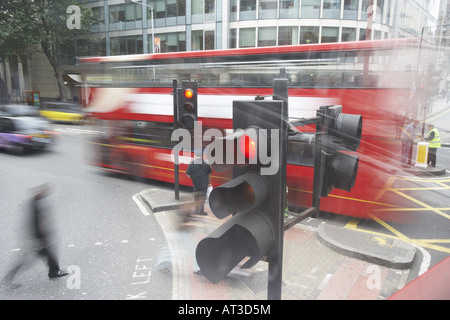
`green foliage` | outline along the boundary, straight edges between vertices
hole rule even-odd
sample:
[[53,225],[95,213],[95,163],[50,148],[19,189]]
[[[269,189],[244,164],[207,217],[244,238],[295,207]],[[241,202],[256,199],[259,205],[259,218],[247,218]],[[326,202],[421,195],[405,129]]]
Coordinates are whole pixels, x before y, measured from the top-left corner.
[[[0,2],[0,57],[16,56],[20,59],[25,58],[27,54],[36,49],[36,45],[46,46],[50,53],[55,55],[55,48],[65,48],[66,52],[76,47],[77,41],[90,39],[90,26],[96,22],[96,18],[91,9],[85,5],[86,1],[80,0],[9,0]],[[73,12],[67,13],[67,8],[71,5],[76,5],[80,8],[81,14],[81,29],[69,29],[66,22]]]

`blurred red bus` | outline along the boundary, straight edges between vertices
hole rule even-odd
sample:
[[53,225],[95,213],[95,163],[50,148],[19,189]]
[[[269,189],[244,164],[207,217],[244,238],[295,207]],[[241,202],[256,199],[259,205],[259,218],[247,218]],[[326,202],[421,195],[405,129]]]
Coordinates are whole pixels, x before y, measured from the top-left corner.
[[[173,81],[194,80],[198,82],[198,120],[202,122],[203,132],[210,128],[221,129],[225,133],[232,128],[232,100],[254,100],[256,95],[269,96],[273,95],[273,79],[285,76],[289,81],[289,117],[293,119],[314,117],[318,108],[323,105],[342,105],[344,113],[362,114],[363,118],[362,143],[357,153],[360,157],[358,176],[351,192],[336,190],[321,201],[321,211],[363,217],[377,209],[400,205],[397,199],[387,199],[383,191],[390,176],[401,170],[400,163],[401,152],[400,131],[405,118],[417,118],[421,98],[418,83],[422,65],[429,62],[430,56],[423,53],[422,44],[416,39],[383,40],[205,51],[79,58],[79,63],[82,74],[82,103],[102,133],[92,141],[93,153],[91,164],[104,169],[174,183],[174,164],[170,153],[177,142],[170,141],[173,128],[173,102],[172,87]],[[313,167],[311,149],[306,148],[303,152],[293,152],[300,141],[290,141],[287,170],[288,202],[291,209],[311,207]],[[192,153],[181,157],[180,184],[190,186],[191,182],[183,173],[191,159]],[[220,185],[231,177],[213,171],[212,186]],[[314,126],[300,128],[300,130],[314,132]]]

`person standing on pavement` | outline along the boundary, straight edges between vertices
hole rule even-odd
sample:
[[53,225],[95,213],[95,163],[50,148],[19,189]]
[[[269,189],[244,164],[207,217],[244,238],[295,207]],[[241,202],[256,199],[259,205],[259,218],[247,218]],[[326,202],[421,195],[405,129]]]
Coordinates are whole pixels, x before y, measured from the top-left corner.
[[429,142],[428,149],[428,163],[431,167],[435,167],[436,165],[436,158],[437,150],[440,146],[441,148],[440,136],[439,131],[435,128],[433,124],[428,124],[428,128],[429,132],[428,137],[424,137],[424,141],[425,140]]
[[404,126],[401,134],[402,150],[401,163],[402,167],[406,167],[411,166],[411,157],[414,140],[414,139],[419,136],[416,136],[415,131],[417,125],[419,121],[415,120],[412,120],[412,121],[408,123]]
[[48,275],[49,278],[56,278],[65,276],[69,274],[60,269],[55,244],[54,246],[53,240],[54,232],[50,213],[45,207],[44,200],[50,193],[50,188],[48,184],[44,184],[35,189],[30,204],[30,214],[27,218],[30,229],[30,237],[26,243],[26,247],[22,255],[20,262],[11,270],[7,274],[3,279],[1,283],[6,283],[14,287],[13,281],[18,272],[31,266],[33,258],[37,255],[38,257],[46,259],[49,270]]
[[200,215],[208,215],[204,210],[204,204],[205,204],[208,186],[210,185],[210,178],[209,176],[212,172],[211,166],[205,162],[200,152],[195,152],[195,157],[193,161],[189,164],[185,174],[192,180],[194,191],[195,209],[195,214]]

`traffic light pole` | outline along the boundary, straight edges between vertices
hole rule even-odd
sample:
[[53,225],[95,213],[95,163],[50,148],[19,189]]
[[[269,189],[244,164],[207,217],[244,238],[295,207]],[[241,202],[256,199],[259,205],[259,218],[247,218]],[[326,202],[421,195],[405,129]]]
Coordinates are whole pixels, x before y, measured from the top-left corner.
[[[177,80],[173,80],[173,92],[172,90],[173,96],[173,130],[176,130],[178,127],[178,93],[179,95],[178,89],[178,85]],[[178,152],[175,152],[174,159],[174,177],[175,199],[179,201],[179,156]]]
[[318,217],[320,210],[320,203],[322,184],[324,172],[323,160],[322,147],[325,142],[326,136],[323,132],[323,111],[322,106],[317,112],[317,116],[319,120],[316,123],[316,129],[314,155],[314,167],[313,186],[312,203],[312,207],[315,208],[315,212],[312,216]]
[[277,186],[273,186],[274,197],[282,200],[278,201],[277,216],[274,224],[275,232],[275,244],[273,249],[268,256],[268,300],[281,300],[282,294],[282,280],[283,258],[284,221],[284,212],[286,205],[286,171],[287,143],[288,139],[287,134],[287,124],[285,120],[288,119],[288,83],[287,79],[274,79],[274,86],[273,99],[283,101],[280,113],[280,131],[278,144],[280,147],[279,153],[280,157],[279,162],[280,163],[281,177]]

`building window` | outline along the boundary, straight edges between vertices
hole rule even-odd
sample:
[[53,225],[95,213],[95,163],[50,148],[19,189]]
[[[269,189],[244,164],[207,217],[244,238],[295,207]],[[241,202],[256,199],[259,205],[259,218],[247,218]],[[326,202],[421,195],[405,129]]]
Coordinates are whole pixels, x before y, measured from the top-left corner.
[[278,45],[294,45],[298,44],[298,27],[280,26],[278,32]]
[[125,10],[126,21],[129,22],[134,21],[138,21],[142,20],[142,7],[140,4],[130,3],[131,4],[127,4]]
[[280,0],[280,18],[298,18],[299,16],[299,0]]
[[342,42],[351,41],[356,41],[356,29],[354,28],[342,28]]
[[301,17],[304,18],[319,18],[320,14],[320,12],[321,0],[304,0],[302,1],[301,10]]
[[143,53],[143,42],[141,36],[130,36],[128,37],[119,37],[111,38],[110,42],[111,48],[111,55],[139,54]]
[[334,19],[339,19],[340,17],[341,0],[323,0],[323,18]]
[[368,29],[360,29],[359,40],[359,41],[366,40],[367,30]]
[[215,13],[215,0],[205,0],[205,14]]
[[230,29],[229,32],[229,43],[228,47],[231,48],[237,48],[237,30],[235,29]]
[[109,18],[110,24],[114,23],[125,22],[125,4],[121,4],[119,5],[109,6]]
[[322,28],[321,43],[332,42],[338,42],[339,38],[339,28],[337,27],[324,27]]
[[385,8],[384,0],[377,0],[377,4],[376,13],[374,21],[381,24],[383,22],[384,6]]
[[194,30],[196,31],[192,31],[192,42],[191,47],[192,45],[192,50],[195,51],[203,50],[203,30]]
[[164,19],[166,16],[166,5],[165,0],[157,0],[156,2],[156,6],[152,7],[154,8],[154,18],[157,19]]
[[343,19],[350,20],[356,20],[358,15],[358,0],[344,0],[344,8]]
[[366,21],[367,21],[368,17],[368,12],[370,4],[370,0],[362,0],[361,15],[361,19],[359,20]]
[[259,13],[258,15],[259,19],[275,19],[277,16],[277,1],[271,0],[259,0]]
[[186,16],[186,5],[185,0],[176,0],[177,4],[178,16]]
[[256,19],[256,0],[240,0],[240,20],[251,20]]
[[178,15],[177,6],[176,0],[167,0],[167,6],[166,10],[167,14],[167,17],[176,17]]
[[[173,52],[186,51],[186,37],[185,32],[177,32],[179,33],[175,33],[159,34],[157,35],[157,39],[159,39],[159,49],[154,51],[161,52]],[[149,36],[149,44],[151,44],[151,36]]]
[[300,43],[303,44],[318,43],[319,37],[319,27],[307,26],[305,26],[300,28]]
[[269,46],[276,46],[276,37],[277,33],[276,31],[276,27],[260,27],[258,30],[258,47]]
[[243,28],[239,30],[239,48],[254,47],[255,47],[255,40],[256,32],[255,28]]
[[229,1],[230,5],[230,9],[229,7],[230,13],[230,21],[236,21],[237,19],[237,1],[239,0],[231,0]]
[[214,50],[215,48],[215,31],[213,30],[207,30],[204,35],[205,37],[205,42],[204,40],[205,45],[204,50]]
[[194,30],[196,31],[192,31],[192,49],[193,51],[204,50],[211,50],[215,49],[215,31],[213,30]]

